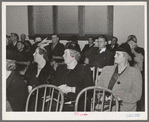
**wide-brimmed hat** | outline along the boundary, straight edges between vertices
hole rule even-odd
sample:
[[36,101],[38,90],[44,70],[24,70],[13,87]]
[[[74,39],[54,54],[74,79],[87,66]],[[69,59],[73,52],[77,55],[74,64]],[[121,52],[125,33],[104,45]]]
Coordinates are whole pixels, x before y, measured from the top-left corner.
[[76,51],[80,52],[80,47],[78,43],[73,42],[69,42],[65,45],[65,49],[69,49],[76,50]]
[[132,54],[130,46],[128,43],[124,43],[120,45],[114,50],[116,51],[120,51],[128,53],[130,57],[131,56],[132,58]]

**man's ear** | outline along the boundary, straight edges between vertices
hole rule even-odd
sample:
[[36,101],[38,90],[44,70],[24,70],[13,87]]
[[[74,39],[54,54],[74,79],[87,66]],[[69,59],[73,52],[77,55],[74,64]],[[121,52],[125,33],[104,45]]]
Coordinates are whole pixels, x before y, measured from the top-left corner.
[[107,43],[105,40],[105,45],[106,47]]

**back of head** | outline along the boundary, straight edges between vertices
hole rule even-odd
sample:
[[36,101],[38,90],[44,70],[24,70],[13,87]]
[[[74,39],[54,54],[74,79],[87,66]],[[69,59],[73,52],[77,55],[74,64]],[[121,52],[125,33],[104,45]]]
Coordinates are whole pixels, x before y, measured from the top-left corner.
[[35,43],[41,42],[42,40],[42,38],[40,37],[36,37],[35,39]]
[[77,36],[72,35],[74,36],[70,37],[69,41],[70,40],[72,42],[78,43],[78,39]]
[[127,41],[128,42],[132,41],[136,43],[137,43],[137,39],[135,35],[129,35]]

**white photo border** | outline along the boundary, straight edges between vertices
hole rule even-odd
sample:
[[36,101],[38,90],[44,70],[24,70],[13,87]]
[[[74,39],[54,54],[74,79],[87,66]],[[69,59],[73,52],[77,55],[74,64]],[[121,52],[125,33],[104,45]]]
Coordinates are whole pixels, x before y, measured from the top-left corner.
[[[148,97],[147,88],[148,84],[147,83],[147,2],[2,2],[2,120],[147,120],[148,118],[147,112],[148,106],[147,95]],[[68,6],[75,5],[111,5],[115,6],[122,5],[126,6],[133,5],[143,5],[145,9],[144,10],[144,14],[145,18],[144,25],[145,32],[144,36],[145,40],[144,46],[145,52],[145,85],[145,112],[100,112],[49,112],[23,112],[6,112],[6,66],[6,42],[3,40],[6,40],[6,6],[8,6],[9,5],[17,5],[21,6],[28,5],[45,5],[43,6],[52,5],[70,5]]]

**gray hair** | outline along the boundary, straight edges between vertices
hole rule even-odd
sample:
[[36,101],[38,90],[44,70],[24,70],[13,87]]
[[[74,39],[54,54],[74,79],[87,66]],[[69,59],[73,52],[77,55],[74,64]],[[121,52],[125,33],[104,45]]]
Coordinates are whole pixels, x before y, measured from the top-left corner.
[[81,57],[81,56],[80,52],[79,52],[75,50],[69,49],[70,51],[70,55],[71,57],[75,57],[76,60],[79,61]]

